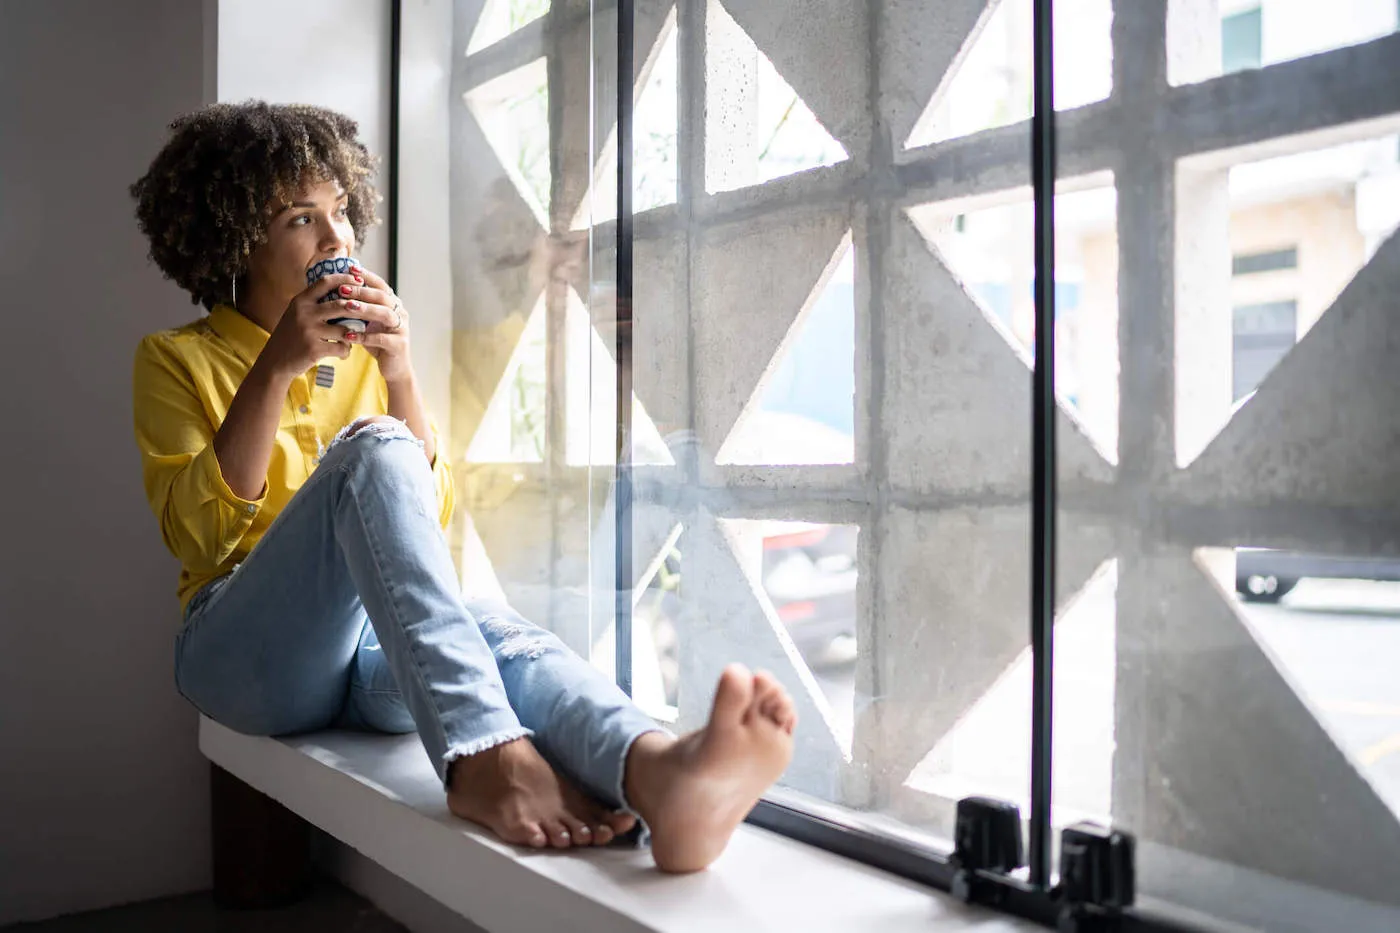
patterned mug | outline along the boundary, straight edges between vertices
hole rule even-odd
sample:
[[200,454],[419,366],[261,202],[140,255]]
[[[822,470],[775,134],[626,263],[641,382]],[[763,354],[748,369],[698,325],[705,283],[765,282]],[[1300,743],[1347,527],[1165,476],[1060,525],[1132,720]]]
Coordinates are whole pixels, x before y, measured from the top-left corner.
[[[305,273],[308,287],[324,277],[333,274],[347,274],[358,271],[363,267],[355,257],[343,257],[318,261]],[[348,331],[363,333],[367,328],[367,320],[350,317],[339,317],[327,320],[327,323],[343,327]],[[339,297],[335,290],[320,298],[319,302],[335,300]]]

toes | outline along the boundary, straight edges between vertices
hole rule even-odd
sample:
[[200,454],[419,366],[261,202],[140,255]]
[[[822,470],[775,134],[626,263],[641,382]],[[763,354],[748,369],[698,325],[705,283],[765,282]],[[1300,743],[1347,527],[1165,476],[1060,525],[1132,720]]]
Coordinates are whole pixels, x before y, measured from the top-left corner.
[[509,843],[538,849],[545,848],[549,843],[548,836],[539,824],[534,822],[523,822],[507,829],[501,836]]
[[773,675],[766,671],[761,670],[754,673],[754,706],[760,715],[780,727],[784,727],[787,719],[792,712],[792,702],[790,697]]
[[573,844],[584,846],[594,844],[593,832],[589,825],[577,818],[571,815],[563,818],[562,820]]
[[555,848],[562,849],[568,848],[572,844],[571,833],[560,820],[550,820],[543,824],[551,845]]
[[585,815],[592,845],[605,846],[609,844],[619,835],[609,823],[610,812],[600,806],[590,803]]
[[754,677],[743,665],[735,663],[727,666],[721,675],[717,688],[713,707],[712,718],[721,720],[732,721],[741,719],[753,700],[754,690]]
[[785,692],[777,703],[773,719],[786,731],[790,734],[796,726],[797,718],[795,703]]
[[776,679],[769,671],[760,669],[754,672],[753,678],[755,696],[766,695],[782,691],[782,687]]
[[616,836],[621,836],[633,830],[637,823],[636,818],[633,814],[619,811],[606,814],[604,818],[607,826],[611,829]]

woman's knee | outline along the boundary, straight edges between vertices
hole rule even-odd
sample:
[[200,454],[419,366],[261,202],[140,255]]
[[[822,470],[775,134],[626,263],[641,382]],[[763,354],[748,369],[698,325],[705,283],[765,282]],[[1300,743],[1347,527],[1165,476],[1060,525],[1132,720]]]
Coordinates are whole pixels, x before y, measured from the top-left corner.
[[388,416],[376,416],[359,419],[343,428],[331,443],[326,456],[393,470],[406,469],[427,472],[428,463],[422,453],[423,444],[402,421]]

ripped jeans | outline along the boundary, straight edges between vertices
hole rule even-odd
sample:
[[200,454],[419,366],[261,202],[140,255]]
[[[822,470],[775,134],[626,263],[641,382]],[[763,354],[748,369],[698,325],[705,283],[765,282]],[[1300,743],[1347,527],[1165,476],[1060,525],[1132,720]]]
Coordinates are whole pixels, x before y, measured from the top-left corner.
[[236,570],[208,584],[191,599],[175,647],[176,684],[182,695],[206,716],[244,734],[278,735],[332,728],[354,728],[395,733],[417,732],[444,786],[450,761],[527,735],[558,770],[607,805],[630,810],[623,791],[625,757],[638,735],[659,730],[615,685],[550,633],[533,625],[505,605],[464,600],[439,521],[434,481],[420,443],[401,422],[372,424],[334,442],[315,471]]

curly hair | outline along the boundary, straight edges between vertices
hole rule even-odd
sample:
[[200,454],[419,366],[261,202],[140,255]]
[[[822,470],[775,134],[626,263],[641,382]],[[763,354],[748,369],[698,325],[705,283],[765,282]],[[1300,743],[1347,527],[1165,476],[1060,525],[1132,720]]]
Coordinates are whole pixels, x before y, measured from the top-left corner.
[[348,194],[348,215],[360,247],[365,233],[377,222],[375,206],[380,198],[371,180],[377,160],[357,138],[358,124],[344,115],[320,107],[250,101],[239,104],[215,103],[171,122],[171,135],[146,172],[130,189],[140,229],[150,242],[149,257],[166,275],[207,309],[230,299],[234,277],[244,272],[248,255],[265,240],[274,205],[288,204],[304,185],[334,179]]

